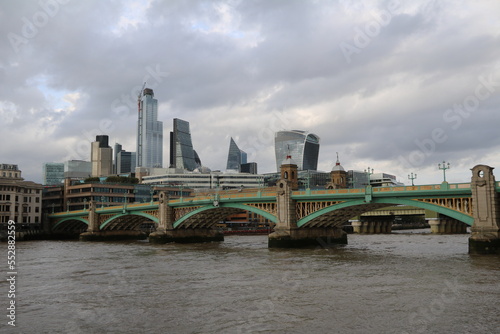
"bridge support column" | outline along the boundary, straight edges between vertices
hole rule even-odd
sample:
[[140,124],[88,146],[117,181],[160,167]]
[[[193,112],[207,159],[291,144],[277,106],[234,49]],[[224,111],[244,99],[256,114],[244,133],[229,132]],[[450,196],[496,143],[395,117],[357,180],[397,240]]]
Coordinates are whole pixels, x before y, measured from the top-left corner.
[[463,234],[467,233],[467,225],[457,220],[449,218],[428,218],[428,223],[431,229],[431,233],[436,234]]
[[469,239],[469,254],[500,254],[500,214],[498,196],[496,189],[496,182],[493,173],[493,168],[485,165],[477,165],[472,170],[471,186],[472,194],[474,223],[471,229],[471,236]]
[[159,221],[157,230],[149,235],[149,242],[154,243],[168,243],[172,242],[185,243],[194,243],[218,241],[223,241],[224,239],[223,234],[217,230],[209,228],[201,229],[174,229],[173,224],[175,220],[173,208],[168,205],[169,199],[168,195],[164,192],[160,192],[159,197]]
[[335,244],[347,244],[347,234],[343,231],[341,227],[315,228],[298,228],[296,216],[296,204],[292,197],[291,182],[284,180],[280,180],[277,185],[278,189],[277,194],[277,223],[274,229],[274,232],[269,235],[268,244],[268,248],[293,248],[317,246],[320,247],[326,244],[330,245]]
[[99,229],[99,214],[96,213],[96,204],[94,200],[91,200],[89,203],[88,227],[86,232],[80,234],[80,240],[85,241],[94,240],[94,238],[98,235]]
[[353,220],[351,223],[351,224],[353,228],[353,232],[356,233],[361,234],[365,234],[366,232],[366,222],[363,222],[359,220]]
[[392,231],[392,221],[352,221],[351,225],[352,223],[354,233],[363,234],[390,234]]

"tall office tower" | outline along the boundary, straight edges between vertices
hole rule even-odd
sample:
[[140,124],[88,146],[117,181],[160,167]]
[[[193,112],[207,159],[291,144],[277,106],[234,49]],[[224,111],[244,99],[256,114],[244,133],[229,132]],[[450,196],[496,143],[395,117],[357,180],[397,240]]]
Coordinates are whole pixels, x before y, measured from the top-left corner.
[[239,148],[233,139],[231,137],[228,156],[226,169],[228,170],[232,170],[241,171],[241,165],[247,163],[247,154]]
[[106,176],[113,174],[113,157],[112,148],[108,144],[109,139],[107,135],[98,135],[95,142],[92,142],[91,149],[92,175],[93,177],[97,177]]
[[[117,171],[117,161],[118,155],[122,150],[122,145],[118,143],[115,143],[113,153],[113,173],[115,174],[119,173]],[[135,166],[134,167],[135,169]]]
[[117,156],[116,165],[116,174],[130,173],[135,171],[136,161],[136,153],[134,152],[128,152],[124,150],[121,150]]
[[289,156],[291,156],[293,161],[297,164],[298,170],[317,170],[318,157],[319,153],[320,139],[317,135],[305,131],[295,130],[289,131],[280,131],[275,134],[275,152],[277,169],[279,172],[282,162]]
[[163,123],[158,120],[157,101],[154,97],[153,89],[146,88],[140,93],[138,101],[138,121],[137,144],[137,167],[150,167],[161,168],[163,163]]
[[64,163],[44,163],[43,166],[43,184],[46,185],[62,185],[64,180]]
[[189,126],[189,122],[180,119],[174,118],[173,123],[173,130],[170,134],[170,167],[192,171],[201,166],[201,161],[193,148]]

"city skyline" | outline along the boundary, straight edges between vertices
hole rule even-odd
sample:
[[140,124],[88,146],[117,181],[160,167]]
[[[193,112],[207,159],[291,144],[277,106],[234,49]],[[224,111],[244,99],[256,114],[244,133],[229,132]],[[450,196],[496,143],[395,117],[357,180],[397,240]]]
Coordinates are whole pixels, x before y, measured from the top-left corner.
[[[346,169],[363,170],[367,167],[397,175],[400,182],[411,183],[406,177],[411,173],[419,174],[415,184],[440,183],[444,175],[437,165],[444,160],[452,165],[445,175],[450,183],[470,181],[470,168],[479,163],[500,168],[500,140],[496,126],[500,120],[500,49],[498,41],[500,2],[480,1],[470,4],[451,1],[410,3],[378,1],[363,4],[350,1],[298,2],[221,1],[217,3],[138,1],[81,3],[54,1],[51,8],[38,1],[6,2],[0,7],[0,27],[3,37],[0,41],[0,131],[3,144],[0,148],[1,162],[19,165],[25,179],[42,182],[42,163],[72,160],[90,160],[90,145],[96,135],[107,134],[111,143],[118,142],[129,151],[134,151],[137,116],[137,96],[145,81],[158,98],[158,120],[164,122],[164,131],[172,131],[170,120],[178,117],[190,121],[193,144],[205,166],[223,170],[227,160],[227,143],[232,136],[251,161],[257,162],[261,173],[275,171],[273,136],[279,130],[302,129],[316,133],[322,139],[317,170],[328,171],[335,165],[337,151]],[[165,140],[163,147],[164,159],[169,153]]]

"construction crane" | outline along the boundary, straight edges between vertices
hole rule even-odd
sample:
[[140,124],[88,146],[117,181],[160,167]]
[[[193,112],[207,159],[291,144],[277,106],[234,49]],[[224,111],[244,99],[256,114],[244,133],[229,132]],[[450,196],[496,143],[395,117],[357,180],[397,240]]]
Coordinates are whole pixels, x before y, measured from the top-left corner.
[[138,142],[137,149],[137,166],[140,167],[142,166],[142,161],[143,149],[142,145],[143,139],[143,113],[141,113],[141,96],[146,84],[146,82],[145,81],[138,95],[138,129],[137,144]]
[[140,91],[139,90],[138,99],[138,112],[140,112],[140,102],[141,96],[146,84],[146,82],[144,82],[142,87]]

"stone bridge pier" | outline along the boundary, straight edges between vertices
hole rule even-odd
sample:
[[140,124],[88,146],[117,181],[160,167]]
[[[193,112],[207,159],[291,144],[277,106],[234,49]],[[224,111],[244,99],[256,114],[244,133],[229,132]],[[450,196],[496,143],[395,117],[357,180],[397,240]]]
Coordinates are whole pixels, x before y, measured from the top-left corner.
[[219,241],[224,241],[224,237],[221,232],[213,228],[187,228],[175,229],[173,225],[175,221],[174,214],[174,209],[168,205],[169,198],[165,192],[160,192],[159,197],[159,221],[157,230],[149,235],[149,242],[154,243],[168,243],[172,242],[183,243],[191,243]]
[[273,233],[269,234],[268,245],[269,248],[292,248],[316,246],[336,244],[347,244],[347,235],[340,226],[319,228],[309,228],[305,227],[299,228],[297,226],[296,205],[295,200],[291,199],[292,191],[292,186],[293,182],[289,180],[283,179],[277,183],[277,222]]
[[441,218],[428,218],[427,221],[431,229],[431,233],[436,234],[463,234],[467,233],[467,225],[464,223],[455,219],[449,218],[439,217]]
[[498,194],[496,190],[496,182],[493,173],[493,168],[485,165],[477,165],[472,170],[471,186],[474,212],[473,211],[474,222],[471,228],[471,236],[469,239],[469,254],[500,254],[500,214],[499,209]]
[[363,234],[390,234],[392,231],[392,221],[367,221],[353,220],[351,223],[354,233]]

